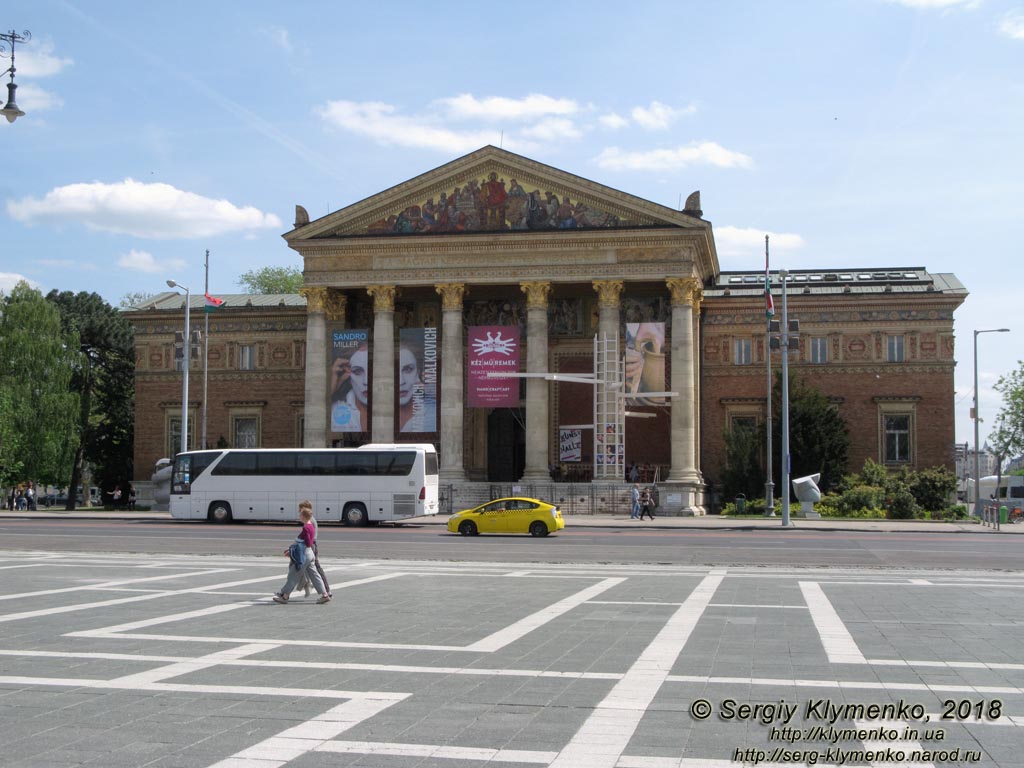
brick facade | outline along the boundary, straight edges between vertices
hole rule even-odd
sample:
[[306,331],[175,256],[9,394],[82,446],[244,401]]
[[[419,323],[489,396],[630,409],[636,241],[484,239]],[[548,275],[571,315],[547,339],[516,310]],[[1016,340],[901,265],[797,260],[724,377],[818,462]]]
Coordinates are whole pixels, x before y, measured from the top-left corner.
[[[210,316],[207,389],[207,446],[234,445],[237,419],[250,419],[259,447],[284,447],[301,445],[305,371],[305,305],[298,296],[269,302],[267,297],[242,297],[234,298]],[[135,431],[134,460],[137,480],[148,480],[158,459],[172,456],[181,447],[172,438],[171,421],[180,418],[182,397],[182,372],[175,367],[174,332],[183,330],[183,301],[174,294],[163,294],[152,301],[155,307],[125,313],[135,328]],[[189,400],[190,413],[189,444],[194,449],[202,446],[203,361],[201,351],[190,363]],[[192,298],[191,329],[203,329],[204,320],[199,299]],[[242,351],[245,346],[252,349],[251,358]],[[251,361],[252,370],[241,369]]]

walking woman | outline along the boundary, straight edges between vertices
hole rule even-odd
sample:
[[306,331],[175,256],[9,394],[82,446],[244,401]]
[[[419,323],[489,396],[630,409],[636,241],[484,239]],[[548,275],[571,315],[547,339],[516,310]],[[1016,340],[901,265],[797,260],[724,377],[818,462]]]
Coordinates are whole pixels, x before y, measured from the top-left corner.
[[315,530],[311,521],[313,516],[311,502],[305,500],[299,504],[299,519],[303,526],[299,535],[290,547],[283,552],[290,559],[287,579],[280,591],[272,597],[276,603],[287,604],[291,593],[297,586],[303,576],[309,579],[319,595],[318,604],[328,603],[331,599],[327,592],[320,574],[315,567],[315,556],[313,547],[316,537]]

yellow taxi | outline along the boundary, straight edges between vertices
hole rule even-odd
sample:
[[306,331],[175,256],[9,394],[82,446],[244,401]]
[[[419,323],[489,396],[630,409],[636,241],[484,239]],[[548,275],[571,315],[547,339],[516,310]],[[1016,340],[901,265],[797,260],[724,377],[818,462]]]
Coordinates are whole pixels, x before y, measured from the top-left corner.
[[565,527],[564,520],[557,506],[532,498],[517,497],[494,500],[472,509],[464,510],[452,515],[447,522],[447,530],[452,533],[457,532],[464,536],[472,536],[481,533],[529,533],[533,536],[546,536],[553,531],[558,531]]

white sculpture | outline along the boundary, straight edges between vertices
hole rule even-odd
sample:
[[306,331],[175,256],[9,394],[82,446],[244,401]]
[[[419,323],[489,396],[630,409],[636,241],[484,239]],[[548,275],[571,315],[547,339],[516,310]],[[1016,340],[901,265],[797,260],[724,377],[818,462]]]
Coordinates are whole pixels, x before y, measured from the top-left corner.
[[821,494],[817,484],[820,478],[820,472],[812,475],[794,479],[793,478],[792,482],[797,498],[801,503],[801,516],[808,518],[820,518],[820,514],[814,511],[813,503],[821,500]]
[[151,477],[153,484],[153,498],[157,509],[165,510],[169,508],[170,487],[171,477],[173,470],[173,464],[170,458],[161,458],[156,463],[155,469]]

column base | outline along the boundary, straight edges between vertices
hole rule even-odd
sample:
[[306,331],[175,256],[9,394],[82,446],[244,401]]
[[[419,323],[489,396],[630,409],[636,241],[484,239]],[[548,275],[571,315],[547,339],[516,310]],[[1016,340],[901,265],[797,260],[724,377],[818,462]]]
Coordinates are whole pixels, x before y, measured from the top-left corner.
[[706,502],[704,497],[705,489],[703,482],[681,482],[670,479],[657,484],[659,498],[658,513],[668,516],[702,516],[707,515]]
[[465,471],[462,469],[441,469],[439,472],[439,481],[441,484],[462,483],[467,481],[467,477]]

